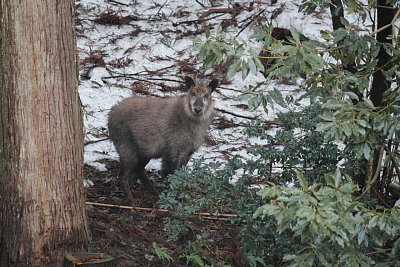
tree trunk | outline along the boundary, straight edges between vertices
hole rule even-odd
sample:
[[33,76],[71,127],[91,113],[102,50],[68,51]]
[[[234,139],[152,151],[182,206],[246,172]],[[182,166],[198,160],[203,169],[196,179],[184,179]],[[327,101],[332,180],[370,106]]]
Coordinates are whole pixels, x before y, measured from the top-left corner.
[[341,18],[344,18],[344,12],[342,0],[332,0],[330,4],[330,11],[332,19],[333,30],[336,30],[340,28],[345,28],[345,25],[341,22]]
[[[382,100],[384,92],[391,87],[391,81],[386,80],[384,73],[386,70],[390,69],[390,56],[383,47],[383,43],[390,43],[393,41],[389,38],[392,33],[392,26],[389,27],[383,30],[379,30],[380,29],[385,26],[390,25],[395,15],[395,10],[393,4],[387,4],[385,0],[378,0],[377,15],[377,27],[379,31],[376,36],[376,39],[381,45],[378,55],[378,60],[376,70],[373,75],[373,79],[370,94],[370,99],[376,107],[384,106],[385,104]],[[381,202],[385,198],[384,195],[385,189],[382,187],[387,186],[383,182],[382,175],[373,186],[372,195]],[[373,172],[376,172],[379,165],[379,151],[376,150],[374,153]],[[387,172],[389,170],[385,169],[383,173]],[[380,203],[386,205],[388,203]]]
[[[332,24],[333,28],[334,31],[345,27],[346,26],[342,23],[341,18],[344,18],[344,12],[343,1],[341,0],[332,0],[330,4],[330,11],[332,20]],[[356,73],[357,69],[356,65],[354,61],[350,61],[352,62],[343,62],[344,66],[344,70],[349,71],[352,73]],[[357,94],[361,100],[363,96],[361,92],[356,88],[352,87],[351,88],[347,88],[348,90],[353,92]],[[340,42],[336,45],[340,46],[343,44]],[[355,104],[359,101],[353,100],[353,103]]]
[[83,187],[83,131],[82,112],[77,91],[78,79],[74,19],[74,0],[40,0],[18,1],[0,0],[0,195],[0,266],[61,266],[64,252],[87,248],[89,233],[86,217]]
[[[383,94],[390,86],[390,82],[385,79],[383,72],[391,67],[388,64],[390,60],[390,56],[383,47],[383,44],[379,50],[378,57],[377,70],[373,76],[373,80],[370,94],[370,98],[374,105],[375,106],[383,106],[382,99]],[[379,29],[391,23],[394,17],[395,13],[394,6],[390,4],[386,4],[386,0],[378,0],[377,17],[377,28]],[[393,41],[389,37],[392,33],[392,27],[389,27],[383,30],[382,30],[377,33],[376,40],[381,44],[387,43],[391,43]]]

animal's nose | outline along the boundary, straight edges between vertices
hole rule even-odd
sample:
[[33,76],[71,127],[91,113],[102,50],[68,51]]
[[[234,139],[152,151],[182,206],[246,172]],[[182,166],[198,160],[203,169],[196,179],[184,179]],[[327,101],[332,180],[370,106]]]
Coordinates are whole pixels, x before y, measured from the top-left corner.
[[200,114],[202,112],[202,108],[198,107],[194,107],[194,110],[196,114]]

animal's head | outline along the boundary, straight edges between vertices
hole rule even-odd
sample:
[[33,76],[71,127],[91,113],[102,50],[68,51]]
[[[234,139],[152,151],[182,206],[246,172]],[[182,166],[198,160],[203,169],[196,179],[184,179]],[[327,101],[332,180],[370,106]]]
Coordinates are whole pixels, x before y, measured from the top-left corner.
[[196,117],[208,117],[212,112],[212,100],[211,96],[212,92],[216,89],[219,83],[218,79],[214,79],[207,85],[202,82],[194,82],[191,77],[186,76],[185,81],[186,89],[188,90],[187,94],[188,96],[190,113]]

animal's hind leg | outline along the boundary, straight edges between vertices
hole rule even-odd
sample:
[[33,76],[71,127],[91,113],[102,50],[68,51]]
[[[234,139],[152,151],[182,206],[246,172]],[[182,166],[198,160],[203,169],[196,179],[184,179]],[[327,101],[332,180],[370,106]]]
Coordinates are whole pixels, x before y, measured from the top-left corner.
[[137,161],[135,155],[130,154],[128,150],[127,153],[123,153],[125,151],[122,151],[122,153],[120,151],[120,163],[119,176],[119,180],[123,190],[124,190],[126,194],[131,205],[134,205],[134,199],[130,188],[130,184],[129,182],[131,178],[134,174],[134,169],[137,164]]
[[148,164],[149,160],[147,159],[145,160],[141,160],[137,165],[135,169],[135,172],[138,177],[141,181],[146,190],[152,193],[156,194],[157,192],[152,182],[151,182],[146,174],[145,170],[145,166]]
[[129,201],[132,206],[134,204],[134,200],[130,187],[129,179],[132,175],[133,174],[132,169],[131,167],[125,165],[124,163],[120,162],[119,179],[120,184],[122,188],[126,194]]

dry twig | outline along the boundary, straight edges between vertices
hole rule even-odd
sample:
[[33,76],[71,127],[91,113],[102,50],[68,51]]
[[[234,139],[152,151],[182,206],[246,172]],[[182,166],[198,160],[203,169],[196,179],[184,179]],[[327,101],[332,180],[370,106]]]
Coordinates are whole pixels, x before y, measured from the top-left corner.
[[[172,214],[173,212],[174,211],[164,209],[150,208],[137,207],[121,205],[117,205],[104,203],[90,202],[86,202],[86,205],[96,206],[103,207],[112,208],[125,209],[138,211],[143,212],[157,213],[166,214]],[[237,215],[233,214],[224,213],[216,214],[204,212],[198,212],[194,214],[196,215],[205,218],[205,219],[220,220],[228,218],[237,218]]]
[[214,109],[220,112],[232,115],[236,117],[238,117],[246,119],[254,120],[258,118],[260,116],[254,116],[254,117],[242,115],[238,114],[228,111],[217,108]]

